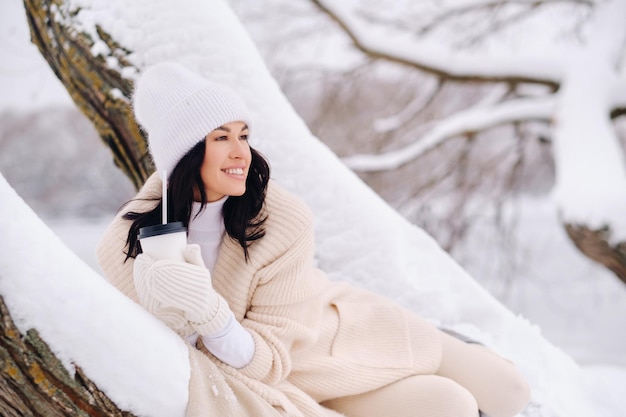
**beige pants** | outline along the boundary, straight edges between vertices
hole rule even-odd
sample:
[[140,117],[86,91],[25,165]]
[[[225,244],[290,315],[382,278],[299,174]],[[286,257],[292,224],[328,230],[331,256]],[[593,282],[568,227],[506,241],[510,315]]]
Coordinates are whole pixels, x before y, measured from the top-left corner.
[[477,417],[479,409],[490,417],[510,417],[515,415],[525,407],[529,399],[529,386],[513,365],[481,345],[465,343],[442,332],[443,349],[441,366],[435,375],[420,375],[412,376],[376,390],[366,393],[327,401],[323,404],[350,417]]

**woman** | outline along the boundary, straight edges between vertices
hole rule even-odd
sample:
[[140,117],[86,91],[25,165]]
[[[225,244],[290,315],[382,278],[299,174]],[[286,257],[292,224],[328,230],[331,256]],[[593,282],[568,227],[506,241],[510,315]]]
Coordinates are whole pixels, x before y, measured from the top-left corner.
[[[161,181],[155,173],[146,183],[138,195],[112,223],[98,249],[99,264],[111,282],[178,333],[210,361],[203,362],[205,371],[193,371],[190,392],[218,368],[229,386],[244,384],[236,389],[235,397],[254,397],[280,415],[329,416],[338,412],[350,417],[388,416],[401,417],[476,417],[480,410],[492,417],[514,416],[528,403],[529,388],[514,366],[480,345],[465,343],[444,333],[411,312],[378,295],[327,279],[313,264],[314,246],[312,215],[304,204],[270,180],[269,164],[247,143],[251,125],[248,110],[240,98],[224,86],[216,85],[173,63],[162,63],[147,70],[139,80],[133,100],[136,119],[148,135],[150,152],[159,172],[168,172],[168,221],[181,221],[189,228],[185,261],[154,260],[142,252],[137,237],[139,228],[161,222]],[[257,402],[254,407],[229,414],[262,415]]]

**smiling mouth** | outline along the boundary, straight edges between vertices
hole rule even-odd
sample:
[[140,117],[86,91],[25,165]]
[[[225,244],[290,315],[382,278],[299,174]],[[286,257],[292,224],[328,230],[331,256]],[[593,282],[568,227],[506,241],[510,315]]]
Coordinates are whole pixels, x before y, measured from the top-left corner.
[[228,174],[235,175],[243,175],[244,173],[244,169],[242,168],[234,168],[230,169],[226,169],[222,170],[224,172]]

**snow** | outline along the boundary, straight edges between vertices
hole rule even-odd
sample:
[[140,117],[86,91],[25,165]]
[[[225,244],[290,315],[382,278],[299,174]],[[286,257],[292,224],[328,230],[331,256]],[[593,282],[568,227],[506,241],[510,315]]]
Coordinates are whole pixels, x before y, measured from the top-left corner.
[[586,224],[598,229],[608,225],[611,230],[611,243],[616,243],[626,240],[626,220],[623,215],[626,209],[626,164],[622,147],[608,117],[609,105],[613,92],[620,81],[617,71],[619,60],[618,51],[622,48],[626,33],[621,17],[626,13],[626,1],[614,0],[599,9],[591,26],[588,43],[569,58],[569,64],[561,86],[559,105],[555,115],[554,143],[557,180],[554,191],[554,197],[565,221]]
[[354,10],[356,1],[335,2],[328,0],[320,0],[320,4],[340,19],[357,43],[363,48],[384,56],[388,56],[394,61],[407,62],[420,67],[426,67],[455,77],[480,76],[493,78],[517,76],[521,78],[549,81],[561,78],[562,64],[560,54],[546,53],[537,48],[531,54],[500,48],[491,54],[477,56],[466,51],[443,48],[440,42],[429,40],[418,40],[406,31],[390,31],[388,27],[382,29],[368,23],[367,19],[360,19]]
[[[626,209],[626,163],[619,141],[609,118],[610,106],[623,92],[623,48],[626,31],[621,18],[626,12],[626,0],[611,0],[595,4],[591,18],[576,31],[582,40],[567,46],[546,41],[543,30],[534,30],[536,38],[530,37],[532,26],[518,33],[523,39],[522,45],[488,43],[490,47],[456,49],[431,36],[415,37],[410,30],[391,30],[389,25],[374,24],[361,9],[358,1],[333,2],[324,0],[319,3],[337,17],[356,45],[392,62],[400,62],[420,68],[430,68],[434,74],[443,73],[449,78],[473,76],[478,78],[484,76],[492,80],[502,78],[551,82],[560,86],[557,92],[537,102],[521,100],[507,101],[493,106],[488,113],[478,114],[480,110],[467,109],[441,121],[429,132],[405,148],[376,155],[356,155],[344,160],[351,168],[363,171],[395,169],[449,138],[470,131],[475,127],[488,128],[502,122],[538,118],[552,122],[557,182],[552,195],[564,222],[574,224],[585,224],[596,230],[608,226],[611,232],[610,243],[615,244],[626,240],[626,219],[622,214]],[[463,7],[487,3],[482,1],[455,4],[450,7]],[[464,30],[456,30],[462,36],[469,36]]]
[[[428,318],[467,332],[516,362],[532,384],[532,405],[522,414],[527,417],[584,416],[618,417],[624,414],[623,397],[613,386],[623,387],[623,374],[614,367],[596,367],[591,371],[583,370],[571,357],[545,339],[539,327],[510,312],[483,289],[424,232],[406,221],[354,175],[330,150],[313,137],[278,88],[247,35],[224,1],[198,2],[137,1],[130,4],[121,0],[98,1],[76,0],[70,3],[83,7],[77,17],[86,25],[98,23],[131,52],[130,62],[140,68],[163,60],[174,59],[239,91],[255,113],[253,144],[270,158],[275,179],[304,199],[316,215],[318,264],[334,279],[344,279],[387,295]],[[118,404],[139,414],[154,416],[183,416],[189,370],[186,345],[172,332],[112,288],[105,280],[62,243],[2,179],[0,183],[0,234],[4,250],[0,256],[0,290],[21,331],[36,328],[70,370],[75,362]],[[84,242],[73,229],[57,224],[73,247]],[[100,231],[106,222],[90,225]],[[220,38],[220,42],[202,41]]]
[[522,119],[529,120],[549,120],[554,112],[555,100],[549,97],[510,100],[503,104],[498,104],[491,106],[477,106],[461,111],[441,121],[432,129],[418,140],[403,148],[375,155],[356,155],[344,158],[344,163],[353,169],[361,171],[373,171],[394,169],[415,159],[419,156],[439,145],[447,139],[459,136],[466,135],[471,132],[483,131],[495,127]]
[[[579,255],[560,224],[550,199],[534,197],[519,197],[506,202],[501,214],[504,223],[514,222],[518,229],[516,242],[507,244],[504,238],[494,236],[489,221],[476,219],[468,232],[474,237],[462,243],[454,251],[455,256],[474,277],[481,277],[481,283],[508,306],[534,323],[540,324],[542,332],[550,341],[561,347],[587,369],[591,366],[613,364],[623,372],[625,367],[626,335],[618,330],[626,327],[626,288],[611,272]],[[502,251],[518,254],[514,257],[499,256]]]
[[[67,106],[73,105],[68,93],[59,81],[55,78],[50,76],[50,70],[44,58],[37,52],[37,48],[29,43],[30,39],[23,4],[17,0],[2,1],[0,17],[0,47],[7,58],[0,65],[0,108],[5,109],[9,107],[16,110],[30,110],[58,105]],[[23,86],[30,86],[27,95],[24,91]]]
[[0,291],[16,324],[23,334],[30,328],[35,328],[72,375],[73,365],[77,365],[121,407],[143,415],[168,417],[184,415],[190,371],[186,345],[176,334],[114,288],[67,247],[17,195],[3,177],[0,177],[0,195],[3,199],[0,214],[0,233],[3,238],[3,254],[0,258]]

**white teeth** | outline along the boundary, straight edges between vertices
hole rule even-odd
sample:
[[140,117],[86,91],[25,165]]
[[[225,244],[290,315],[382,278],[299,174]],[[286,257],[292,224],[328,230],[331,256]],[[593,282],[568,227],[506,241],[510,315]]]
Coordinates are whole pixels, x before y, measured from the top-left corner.
[[227,173],[229,174],[238,175],[243,175],[244,171],[242,168],[236,168],[232,169],[227,169],[223,171]]

